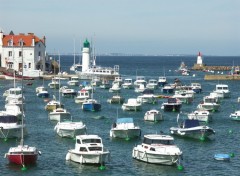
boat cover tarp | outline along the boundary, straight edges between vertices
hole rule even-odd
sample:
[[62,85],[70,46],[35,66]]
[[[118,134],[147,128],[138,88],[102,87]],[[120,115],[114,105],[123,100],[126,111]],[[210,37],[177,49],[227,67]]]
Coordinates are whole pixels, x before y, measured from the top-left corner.
[[0,123],[16,123],[18,120],[16,116],[12,115],[7,115],[5,116],[0,116]]
[[198,126],[200,126],[199,121],[194,119],[189,120],[191,119],[186,119],[184,123],[184,128],[190,128]]
[[116,123],[120,124],[118,123],[133,123],[133,118],[118,118],[116,122]]

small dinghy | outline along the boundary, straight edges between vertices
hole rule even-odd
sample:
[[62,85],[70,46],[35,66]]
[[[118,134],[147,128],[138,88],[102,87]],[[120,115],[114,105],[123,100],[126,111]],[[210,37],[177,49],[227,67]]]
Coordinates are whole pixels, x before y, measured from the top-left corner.
[[231,157],[230,154],[215,154],[214,157],[215,160],[228,161],[229,161]]

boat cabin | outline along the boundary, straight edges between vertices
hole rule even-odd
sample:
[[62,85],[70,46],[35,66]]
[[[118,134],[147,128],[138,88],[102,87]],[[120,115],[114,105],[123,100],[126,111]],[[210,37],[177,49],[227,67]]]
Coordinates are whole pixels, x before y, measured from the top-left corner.
[[195,127],[200,126],[199,120],[193,119],[187,119],[183,122],[182,127],[183,128],[191,128]]
[[168,135],[145,135],[143,140],[143,144],[152,145],[160,145],[158,144],[162,145],[160,144],[165,145],[174,145],[174,141],[173,137],[172,137]]
[[99,151],[103,151],[102,139],[99,136],[95,135],[78,135],[80,136],[76,136],[76,142],[75,149],[78,150],[82,152]]

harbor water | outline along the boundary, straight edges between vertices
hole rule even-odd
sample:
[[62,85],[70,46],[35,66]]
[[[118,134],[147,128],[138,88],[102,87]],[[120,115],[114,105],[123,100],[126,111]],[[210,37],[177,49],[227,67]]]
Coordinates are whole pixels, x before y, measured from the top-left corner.
[[[229,115],[240,108],[237,98],[240,97],[240,86],[239,81],[226,80],[204,81],[204,74],[227,74],[227,72],[221,72],[209,73],[198,71],[191,71],[189,76],[183,76],[176,72],[182,61],[190,68],[196,63],[196,56],[102,56],[97,58],[96,64],[106,67],[120,66],[120,74],[125,78],[131,78],[135,79],[136,76],[144,76],[148,79],[158,79],[159,76],[166,76],[168,83],[173,83],[176,77],[184,84],[189,85],[194,82],[200,83],[203,90],[201,94],[196,94],[192,104],[183,104],[180,116],[183,116],[195,110],[198,104],[202,101],[203,97],[207,95],[215,89],[215,85],[220,83],[227,84],[231,92],[231,97],[221,101],[221,111],[213,113],[213,121],[206,124],[213,128],[216,132],[213,138],[203,141],[175,137],[175,144],[179,146],[183,153],[183,158],[181,163],[185,169],[180,170],[175,166],[156,165],[138,161],[132,158],[132,150],[134,146],[141,143],[144,134],[158,133],[162,130],[165,134],[169,134],[169,128],[177,125],[177,112],[163,112],[160,107],[166,99],[158,99],[158,104],[143,104],[141,112],[133,112],[123,111],[120,105],[111,104],[107,103],[107,99],[114,95],[107,90],[96,88],[93,97],[101,103],[103,109],[99,112],[86,112],[82,111],[80,104],[76,104],[73,98],[69,98],[61,97],[61,101],[72,115],[74,121],[82,120],[86,125],[88,134],[96,134],[102,137],[104,145],[111,151],[111,158],[110,162],[106,164],[106,170],[100,170],[98,166],[88,165],[82,165],[65,160],[67,151],[75,146],[75,140],[59,137],[54,130],[55,122],[49,120],[48,113],[44,108],[46,104],[43,99],[36,97],[35,88],[43,84],[43,81],[38,79],[29,81],[24,80],[25,112],[28,135],[25,139],[25,144],[32,146],[36,146],[42,153],[35,166],[28,166],[26,171],[21,171],[21,166],[10,164],[4,156],[8,151],[10,147],[18,145],[20,139],[16,139],[0,140],[0,149],[1,153],[0,162],[0,175],[29,175],[33,176],[54,175],[84,175],[88,176],[105,175],[117,176],[128,175],[146,176],[159,175],[163,176],[198,175],[239,175],[240,155],[240,122],[234,121],[229,118]],[[116,118],[118,113],[118,117],[133,117],[135,123],[141,127],[142,133],[141,138],[128,140],[120,139],[110,139],[109,132],[112,124]],[[240,65],[240,57],[228,57],[212,56],[204,58],[204,63],[208,65]],[[144,112],[154,108],[161,111],[164,117],[163,121],[156,123],[147,122],[143,120]],[[73,64],[73,56],[61,56],[61,70],[69,73],[70,66]],[[236,156],[231,158],[229,162],[219,161],[214,160],[214,155],[218,153],[234,154]],[[2,95],[4,91],[13,86],[13,80],[0,80],[0,94]],[[135,98],[140,94],[130,90],[122,89],[120,94],[127,100],[129,98]],[[59,96],[58,91],[48,88],[50,95],[55,95],[58,100]],[[0,102],[0,109],[4,111],[5,100],[2,96]],[[162,95],[161,89],[155,91],[155,95]],[[62,80],[60,85],[67,85],[67,80]],[[51,81],[46,79],[44,82],[45,86]],[[16,81],[17,86],[21,86],[21,81]],[[78,91],[81,87],[73,87]],[[28,82],[32,82],[32,85],[27,85]]]

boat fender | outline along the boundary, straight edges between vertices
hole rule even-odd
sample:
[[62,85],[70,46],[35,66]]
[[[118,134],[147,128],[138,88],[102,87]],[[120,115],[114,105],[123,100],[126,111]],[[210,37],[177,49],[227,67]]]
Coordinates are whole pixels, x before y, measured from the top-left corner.
[[41,151],[38,151],[38,153],[41,157],[42,152],[41,154]]

